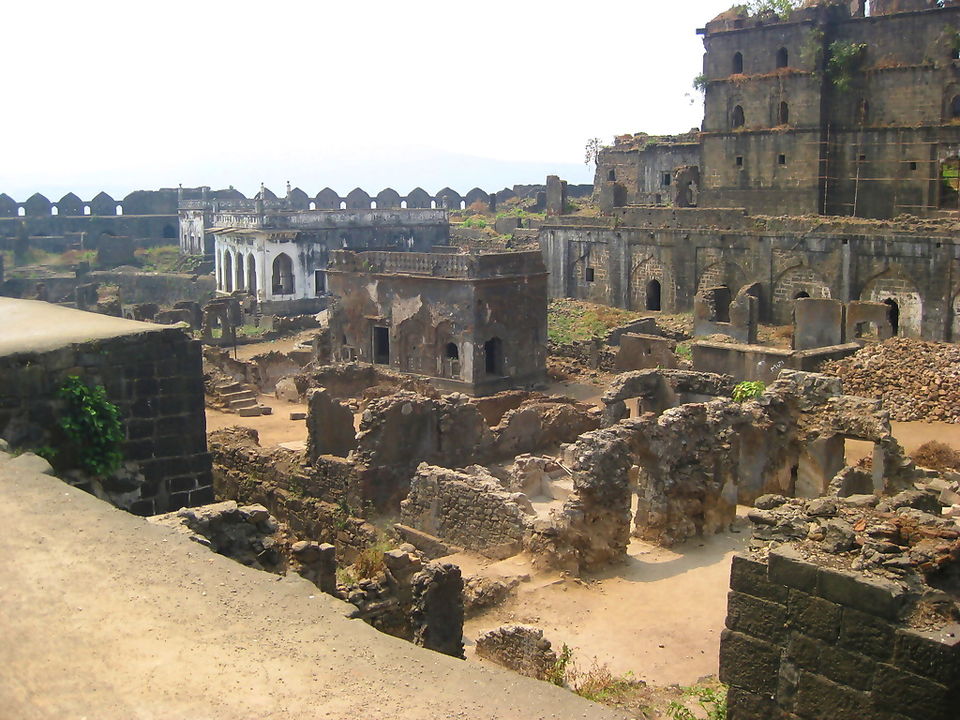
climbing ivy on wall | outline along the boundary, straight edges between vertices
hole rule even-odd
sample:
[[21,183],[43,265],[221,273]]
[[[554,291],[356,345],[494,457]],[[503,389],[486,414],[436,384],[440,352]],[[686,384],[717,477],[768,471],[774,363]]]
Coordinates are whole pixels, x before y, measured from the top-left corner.
[[122,460],[121,446],[124,436],[119,409],[107,399],[105,389],[101,386],[89,387],[77,376],[69,376],[58,390],[57,395],[64,403],[58,423],[70,443],[69,451],[75,456],[82,468],[95,475],[106,475],[118,468]]

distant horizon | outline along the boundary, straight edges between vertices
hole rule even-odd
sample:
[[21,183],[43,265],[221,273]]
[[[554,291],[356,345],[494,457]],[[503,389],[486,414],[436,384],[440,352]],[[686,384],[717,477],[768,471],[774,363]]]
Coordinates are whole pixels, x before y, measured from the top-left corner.
[[[292,162],[288,173],[272,171],[271,175],[283,180],[262,181],[264,185],[280,198],[286,193],[286,182],[290,182],[292,188],[299,188],[312,197],[328,186],[343,197],[357,187],[373,195],[390,187],[403,196],[418,186],[432,195],[448,186],[463,196],[476,186],[489,193],[519,185],[542,185],[551,173],[574,185],[593,184],[593,166],[558,163],[516,162],[466,156],[423,148],[410,151],[416,158],[417,150],[427,166],[418,171],[409,163],[393,158],[378,163],[377,153],[368,149],[364,162],[343,168],[339,162],[318,164],[330,168],[329,173],[340,177],[324,179],[325,172],[303,160]],[[205,180],[201,169],[185,170],[172,182],[135,186],[132,180],[126,182],[115,176],[99,184],[88,180],[77,187],[50,182],[43,187],[21,187],[12,191],[0,186],[0,191],[21,203],[38,192],[54,204],[70,191],[84,200],[90,200],[102,191],[119,201],[134,191],[207,187],[214,191],[233,187],[250,199],[260,191],[261,180],[254,179],[253,171],[246,168],[229,169],[221,167],[208,173],[211,177]],[[417,173],[422,176],[420,181],[412,181]],[[235,171],[236,177],[229,179]]]
[[5,146],[0,171],[0,190],[21,203],[37,191],[54,202],[70,191],[87,200],[103,190],[117,200],[136,190],[183,186],[236,187],[249,197],[263,183],[276,192],[288,181],[313,195],[327,185],[344,195],[356,186],[373,193],[390,186],[401,193],[418,186],[432,193],[447,186],[463,193],[476,186],[489,192],[514,185],[541,183],[553,173],[576,185],[592,182],[592,171],[583,164],[586,142],[595,137],[605,144],[625,133],[675,134],[702,124],[702,96],[692,85],[702,70],[703,45],[695,30],[729,7],[730,0],[689,0],[682,6],[597,0],[588,7],[563,8],[538,0],[521,3],[491,0],[479,7],[420,0],[404,5],[378,0],[357,4],[323,4],[294,0],[268,7],[251,0],[170,0],[162,6],[105,0],[90,4],[51,0],[46,3],[16,3],[4,9],[9,34],[0,46],[0,62],[15,72],[15,93],[0,121]]

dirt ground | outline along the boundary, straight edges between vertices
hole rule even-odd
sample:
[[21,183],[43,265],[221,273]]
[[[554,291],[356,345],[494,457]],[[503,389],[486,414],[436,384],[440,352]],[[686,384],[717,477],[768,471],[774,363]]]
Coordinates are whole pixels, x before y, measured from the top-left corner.
[[307,412],[306,404],[282,401],[271,395],[260,395],[258,399],[260,404],[273,408],[270,415],[242,417],[234,413],[228,413],[206,407],[207,432],[238,425],[258,430],[261,447],[274,447],[281,444],[296,443],[305,443],[307,437],[306,420],[290,420],[291,412]]
[[635,540],[631,541],[626,562],[578,579],[533,570],[524,555],[488,565],[475,556],[456,555],[450,560],[460,564],[465,574],[526,577],[507,602],[467,621],[468,657],[473,659],[472,643],[481,632],[509,623],[531,624],[543,630],[557,652],[566,643],[573,651],[573,659],[583,670],[595,663],[608,666],[615,675],[631,674],[653,685],[689,685],[717,673],[720,632],[724,625],[731,558],[748,540],[747,521],[739,518],[732,532],[694,540],[669,550]]

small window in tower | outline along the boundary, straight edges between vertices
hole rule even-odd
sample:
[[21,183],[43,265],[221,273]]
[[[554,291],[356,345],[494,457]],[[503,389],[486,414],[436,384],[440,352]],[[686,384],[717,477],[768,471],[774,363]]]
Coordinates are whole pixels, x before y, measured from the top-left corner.
[[736,166],[739,167],[743,167],[743,157],[741,156],[736,156],[735,161]]
[[743,74],[743,57],[742,53],[738,52],[733,56],[732,71],[733,74]]
[[867,156],[865,154],[861,154],[859,155],[858,156],[858,162],[864,162],[867,160]]
[[910,170],[912,171],[916,171],[918,166],[917,162],[913,161],[911,162],[910,163]]
[[779,154],[778,157],[778,164],[782,166],[786,165],[786,158],[785,154]]
[[786,48],[780,48],[777,53],[776,60],[776,64],[777,68],[784,68],[788,67],[789,59],[788,52]]
[[608,180],[611,181],[615,181],[616,179],[616,173],[615,169],[611,169],[608,173]]
[[590,267],[586,267],[584,276],[586,282],[594,282],[595,273],[594,272],[594,268]]
[[789,122],[789,107],[787,102],[781,102],[779,106],[778,113],[778,125],[787,125]]
[[736,105],[733,110],[731,123],[733,128],[743,127],[745,124],[745,115],[742,106]]
[[670,172],[662,172],[662,178],[661,182],[662,186],[666,187],[671,185],[672,178]]

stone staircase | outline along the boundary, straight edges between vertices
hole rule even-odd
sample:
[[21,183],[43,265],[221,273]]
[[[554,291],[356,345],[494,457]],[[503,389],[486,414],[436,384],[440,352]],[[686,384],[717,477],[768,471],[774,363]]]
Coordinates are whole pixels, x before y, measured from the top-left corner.
[[223,403],[225,412],[233,412],[242,417],[265,415],[272,413],[272,408],[262,405],[258,402],[256,392],[248,385],[234,381],[221,382],[215,386],[219,398]]

